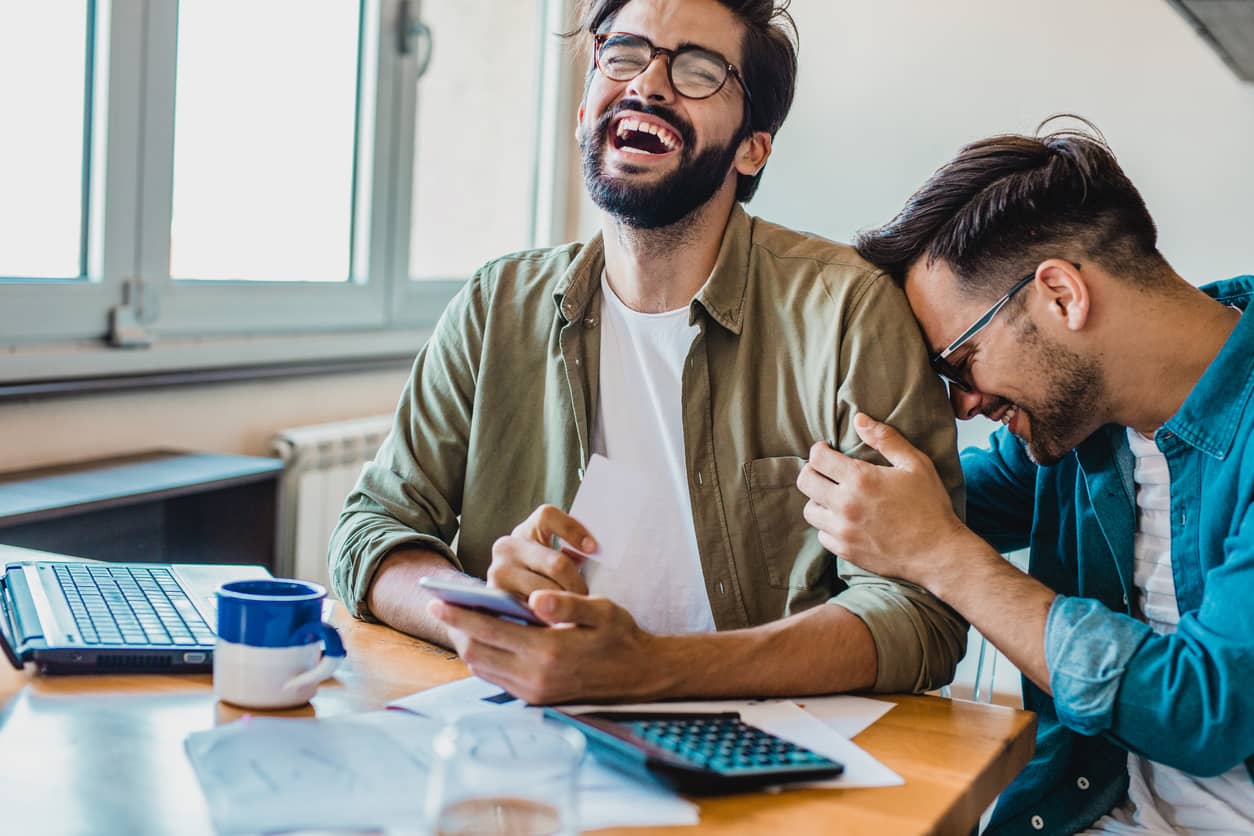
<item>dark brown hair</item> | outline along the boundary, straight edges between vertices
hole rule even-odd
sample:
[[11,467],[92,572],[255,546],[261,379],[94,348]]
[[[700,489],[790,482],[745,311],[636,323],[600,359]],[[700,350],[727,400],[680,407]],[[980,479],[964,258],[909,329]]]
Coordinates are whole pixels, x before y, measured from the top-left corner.
[[1042,136],[1000,135],[970,143],[931,176],[890,223],[857,235],[857,252],[902,282],[910,265],[925,256],[929,265],[939,260],[949,265],[970,297],[993,297],[1006,291],[1013,282],[1047,258],[1095,262],[1113,274],[1153,284],[1166,273],[1167,264],[1156,247],[1157,231],[1141,196],[1119,166],[1111,149],[1090,122],[1085,130],[1061,130]]
[[[796,87],[798,38],[795,24],[788,10],[790,0],[717,0],[720,4],[729,9],[745,27],[742,43],[742,56],[739,68],[751,96],[747,103],[747,129],[742,135],[764,130],[774,137],[790,110]],[[562,35],[567,38],[602,31],[631,0],[580,0],[577,26]],[[738,175],[736,200],[749,201],[757,189],[762,171],[754,175]]]

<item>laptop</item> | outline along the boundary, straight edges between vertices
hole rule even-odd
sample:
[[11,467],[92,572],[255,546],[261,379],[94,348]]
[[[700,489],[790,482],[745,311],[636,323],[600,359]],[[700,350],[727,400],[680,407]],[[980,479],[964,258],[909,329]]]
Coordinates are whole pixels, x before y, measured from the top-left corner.
[[15,668],[32,661],[42,673],[136,672],[198,672],[211,670],[216,624],[216,590],[223,582],[270,577],[270,573],[261,566],[90,562],[43,560],[9,562],[0,581],[0,647]]

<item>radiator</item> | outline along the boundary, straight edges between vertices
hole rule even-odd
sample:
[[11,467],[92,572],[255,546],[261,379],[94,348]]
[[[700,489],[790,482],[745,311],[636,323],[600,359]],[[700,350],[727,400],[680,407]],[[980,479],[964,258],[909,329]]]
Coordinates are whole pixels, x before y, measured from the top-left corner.
[[347,496],[355,485],[364,463],[372,459],[393,424],[391,414],[288,429],[277,434],[272,442],[272,450],[286,465],[280,482],[276,561],[276,574],[314,581],[324,585],[328,583],[327,554],[329,540]]

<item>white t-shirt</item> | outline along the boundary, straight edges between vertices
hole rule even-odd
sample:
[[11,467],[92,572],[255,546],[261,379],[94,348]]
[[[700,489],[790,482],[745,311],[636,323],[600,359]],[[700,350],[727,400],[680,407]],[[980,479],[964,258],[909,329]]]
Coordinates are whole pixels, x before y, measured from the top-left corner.
[[686,466],[682,420],[682,376],[688,352],[699,329],[689,323],[689,307],[658,314],[645,314],[632,310],[614,294],[603,272],[599,386],[599,399],[592,435],[592,451],[649,473],[655,487],[649,496],[630,497],[661,533],[653,548],[613,567],[590,560],[583,567],[590,594],[607,596],[628,610],[644,630],[664,634],[713,631],[714,622],[701,566],[694,527]]
[[[1223,834],[1254,833],[1254,782],[1242,763],[1222,775],[1203,779],[1130,753],[1128,759],[1130,782],[1128,800],[1093,825],[1085,834],[1115,834],[1131,836],[1165,836],[1169,834]],[[1129,428],[1127,432],[1131,449],[1136,458],[1134,475],[1138,515],[1135,548],[1134,581],[1143,618],[1157,634],[1173,633],[1180,619],[1171,562],[1170,483],[1167,461],[1154,442]]]

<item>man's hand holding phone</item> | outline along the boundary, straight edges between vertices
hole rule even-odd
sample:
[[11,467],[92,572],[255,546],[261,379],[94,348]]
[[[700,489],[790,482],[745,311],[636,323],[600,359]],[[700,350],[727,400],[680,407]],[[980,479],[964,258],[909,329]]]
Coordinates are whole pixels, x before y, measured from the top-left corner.
[[578,544],[586,552],[596,551],[595,542],[580,523],[553,506],[546,505],[537,509],[507,537],[500,538],[494,545],[487,586],[476,580],[455,581],[426,577],[419,581],[421,586],[445,603],[497,616],[518,624],[534,626],[550,626],[524,603],[537,590],[553,590],[585,595],[589,592],[580,572],[583,556],[570,552],[555,550],[549,547],[555,537]]
[[[657,638],[641,629],[629,612],[608,598],[590,596],[580,570],[584,557],[550,547],[556,537],[591,555],[600,550],[583,525],[553,506],[542,506],[512,532],[494,545],[488,586],[478,588],[484,593],[506,596],[511,604],[522,606],[514,596],[526,596],[530,611],[551,630],[505,622],[495,609],[490,615],[480,611],[488,607],[449,606],[449,602],[432,602],[428,611],[446,626],[451,643],[472,672],[532,704],[546,704],[573,700],[634,696],[644,686],[640,673],[654,656]],[[520,620],[515,612],[506,614],[509,620]]]

